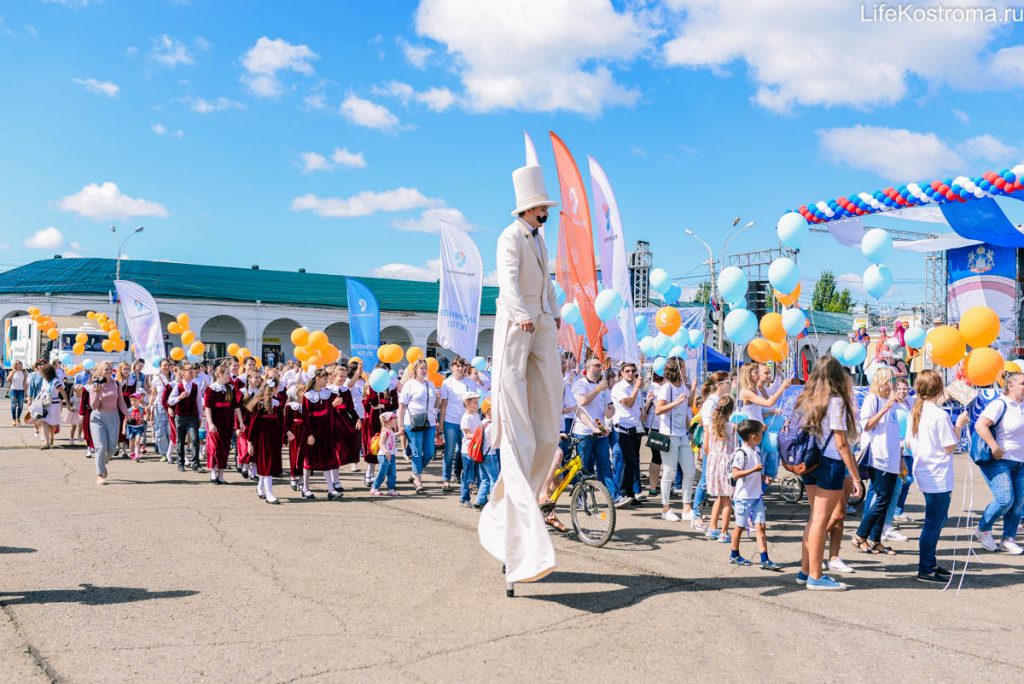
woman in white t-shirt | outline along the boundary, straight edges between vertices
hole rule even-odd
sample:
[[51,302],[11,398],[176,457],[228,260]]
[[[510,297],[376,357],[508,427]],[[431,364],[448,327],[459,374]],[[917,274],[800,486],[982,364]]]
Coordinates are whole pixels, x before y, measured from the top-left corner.
[[[1010,373],[1004,377],[1004,394],[987,405],[975,425],[976,433],[990,446],[992,458],[978,465],[994,497],[984,511],[975,534],[982,546],[990,551],[1002,550],[1012,555],[1021,555],[1024,551],[1017,543],[1016,534],[1024,509],[1024,402],[1024,373]],[[1003,539],[997,544],[992,533],[995,524],[1001,518],[1003,523]]]
[[428,378],[428,369],[426,360],[421,358],[414,363],[407,374],[408,378],[403,385],[399,397],[398,419],[406,434],[408,447],[412,453],[411,457],[414,485],[417,494],[423,493],[422,473],[434,456],[437,415],[436,410],[437,390]]
[[21,425],[21,418],[24,411],[25,394],[28,384],[28,372],[25,370],[21,361],[16,361],[10,376],[10,382],[9,397],[10,401],[13,426],[17,427]]
[[[670,438],[669,448],[661,453],[662,462],[660,488],[663,511],[660,518],[667,521],[692,520],[699,515],[692,508],[693,487],[696,471],[693,453],[689,445],[688,427],[691,419],[690,398],[690,389],[684,384],[682,363],[677,358],[670,358],[666,365],[664,375],[665,381],[656,392],[655,414],[659,418],[658,431]],[[670,499],[677,466],[681,467],[683,472],[682,491],[682,517],[670,511]]]
[[[802,549],[801,570],[797,575],[797,582],[806,585],[807,589],[818,591],[844,591],[848,586],[821,573],[826,534],[832,529],[836,529],[836,520],[842,521],[844,484],[847,472],[856,472],[857,466],[849,445],[857,436],[857,425],[850,377],[835,358],[829,356],[819,359],[796,403],[795,410],[802,415],[802,427],[816,438],[823,451],[820,465],[810,473],[802,476],[809,501],[810,515],[804,531]],[[855,477],[852,491],[860,496],[862,484]],[[837,570],[843,566],[830,561],[830,569]],[[842,530],[840,521],[839,532],[841,537]]]
[[887,511],[895,491],[901,464],[900,431],[895,409],[897,398],[893,388],[894,373],[889,367],[877,369],[871,381],[870,393],[865,397],[860,410],[861,442],[861,461],[870,467],[872,501],[870,507],[865,509],[853,543],[854,547],[863,553],[875,553],[896,554],[891,548],[883,545],[881,539]]
[[914,478],[925,498],[925,517],[919,541],[918,580],[924,582],[947,584],[950,575],[949,571],[937,565],[936,550],[938,540],[947,518],[954,483],[953,458],[963,428],[969,420],[969,411],[963,411],[954,427],[948,415],[940,405],[945,399],[945,390],[942,375],[931,369],[919,373],[914,386],[918,399],[908,420],[907,441],[914,456]]

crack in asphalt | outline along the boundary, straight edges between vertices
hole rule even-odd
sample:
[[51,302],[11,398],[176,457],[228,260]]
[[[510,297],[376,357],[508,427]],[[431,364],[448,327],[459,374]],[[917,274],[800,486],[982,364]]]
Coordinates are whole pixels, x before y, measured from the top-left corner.
[[0,609],[14,628],[15,634],[23,641],[24,647],[24,652],[29,655],[35,666],[50,682],[55,683],[63,681],[49,662],[35,646],[25,638],[14,610],[6,604],[0,601]]

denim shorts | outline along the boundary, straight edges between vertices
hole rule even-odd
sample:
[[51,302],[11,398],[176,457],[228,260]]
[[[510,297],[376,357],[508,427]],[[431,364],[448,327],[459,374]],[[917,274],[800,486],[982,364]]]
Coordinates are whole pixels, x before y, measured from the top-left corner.
[[755,499],[733,499],[732,502],[735,514],[735,523],[737,527],[748,528],[753,525],[766,523],[766,517],[765,506],[762,498]]
[[823,456],[820,465],[813,472],[800,476],[804,486],[815,486],[822,490],[837,491],[843,490],[847,471],[843,461]]

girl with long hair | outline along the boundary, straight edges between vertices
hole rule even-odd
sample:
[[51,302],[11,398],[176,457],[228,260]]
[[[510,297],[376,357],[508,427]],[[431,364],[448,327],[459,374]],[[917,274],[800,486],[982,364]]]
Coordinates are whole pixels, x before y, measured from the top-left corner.
[[[720,399],[710,415],[709,425],[705,426],[704,439],[707,455],[704,466],[708,494],[715,498],[708,527],[707,537],[723,543],[731,543],[729,531],[732,514],[732,497],[734,489],[730,481],[731,471],[731,461],[736,442],[735,435],[735,427],[731,420],[735,405],[733,398],[726,393]],[[725,380],[728,384],[728,373]],[[717,528],[720,520],[721,528]]]
[[[693,510],[692,501],[693,488],[696,471],[693,452],[690,448],[688,430],[691,417],[690,400],[691,392],[684,382],[682,364],[678,359],[672,358],[667,361],[664,373],[665,382],[657,391],[655,413],[660,419],[658,429],[662,434],[669,436],[669,447],[662,454],[660,490],[663,510],[660,518],[667,521],[692,520],[700,515]],[[677,466],[682,467],[682,517],[670,510],[670,499]]]
[[224,471],[228,466],[228,460],[235,423],[241,424],[242,417],[235,389],[230,380],[229,368],[225,364],[215,368],[213,381],[204,389],[203,402],[206,424],[206,438],[205,449],[209,474],[211,482],[216,485],[224,484]]
[[261,388],[249,401],[246,407],[249,415],[249,420],[246,431],[250,450],[258,478],[257,495],[271,505],[280,502],[272,493],[273,478],[280,476],[282,471],[281,458],[283,439],[282,408],[276,388],[276,383],[267,382]]
[[412,475],[416,493],[423,494],[422,476],[425,468],[434,456],[437,418],[436,407],[438,395],[437,390],[427,377],[428,370],[426,361],[422,358],[411,364],[406,374],[409,378],[404,382],[399,395],[398,417],[407,437],[407,444],[412,453]]
[[[844,483],[847,473],[857,473],[857,465],[849,445],[857,436],[856,414],[850,377],[835,358],[830,356],[819,359],[796,403],[796,410],[802,417],[801,427],[815,438],[823,453],[818,467],[810,473],[802,476],[809,501],[810,515],[803,534],[801,568],[796,579],[810,590],[823,591],[845,590],[848,586],[822,574],[825,539],[830,523],[843,502]],[[860,480],[855,478],[853,482],[853,491],[859,495],[861,491]]]
[[889,367],[876,369],[871,382],[870,391],[860,409],[860,424],[863,431],[861,443],[861,457],[863,462],[866,451],[871,475],[870,506],[865,508],[861,521],[853,541],[854,548],[865,553],[884,553],[891,556],[895,553],[891,548],[881,543],[886,514],[895,491],[901,464],[900,431],[895,409],[897,399],[893,386],[894,373]]
[[305,439],[300,444],[299,456],[303,466],[302,497],[313,500],[315,496],[309,489],[310,473],[315,470],[324,471],[328,484],[327,499],[340,499],[342,495],[334,491],[331,473],[336,472],[339,466],[334,450],[334,422],[331,405],[332,393],[327,387],[327,370],[318,368],[310,377],[302,399]]
[[[704,436],[701,448],[703,464],[694,503],[699,513],[702,498],[707,492],[708,464],[710,444],[710,432],[714,414],[718,406],[728,394],[730,387],[729,373],[722,371],[716,371],[709,374],[702,387],[699,412]],[[704,534],[709,538],[717,538],[717,511],[719,507],[716,501],[712,509],[712,518]]]

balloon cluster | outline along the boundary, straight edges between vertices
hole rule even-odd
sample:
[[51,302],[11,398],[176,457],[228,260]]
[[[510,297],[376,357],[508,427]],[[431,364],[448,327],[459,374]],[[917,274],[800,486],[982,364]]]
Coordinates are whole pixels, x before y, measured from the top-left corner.
[[666,305],[657,311],[654,318],[657,333],[652,335],[647,318],[643,316],[637,316],[634,322],[641,352],[647,359],[653,359],[653,370],[661,376],[669,358],[686,359],[688,349],[697,349],[704,343],[704,332],[699,329],[689,329],[682,327],[682,318],[678,309]]
[[[925,349],[931,359],[936,365],[947,368],[954,366],[962,360],[964,374],[968,381],[977,386],[986,386],[995,383],[1007,366],[999,352],[989,346],[997,339],[1000,331],[1000,324],[998,316],[990,307],[974,307],[964,312],[960,319],[958,329],[948,325],[939,326],[932,329],[926,335]],[[965,356],[968,345],[973,349]]]
[[842,364],[852,367],[863,363],[866,358],[867,350],[864,344],[857,342],[848,342],[844,340],[838,340],[831,345],[830,354]]
[[893,279],[892,271],[883,263],[892,252],[893,246],[891,237],[886,229],[874,228],[865,233],[861,242],[861,252],[872,264],[863,272],[862,283],[866,292],[877,300],[887,294],[892,287]]
[[1003,169],[998,172],[987,171],[979,177],[971,178],[965,176],[890,187],[871,193],[857,193],[827,201],[821,201],[799,207],[798,212],[806,220],[813,223],[820,223],[917,206],[958,202],[1017,193],[1024,189],[1024,163],[1009,169]]
[[167,324],[167,333],[180,336],[181,346],[173,347],[170,351],[170,357],[175,361],[181,361],[188,356],[193,359],[198,359],[205,351],[205,344],[197,338],[196,334],[190,329],[190,320],[187,313],[179,313],[175,320]]
[[41,332],[45,334],[49,340],[56,340],[59,335],[56,324],[49,315],[42,314],[39,308],[31,305],[28,309],[30,317],[38,326]]
[[[303,369],[318,368],[338,361],[342,355],[339,348],[331,344],[326,333],[321,330],[310,331],[304,327],[298,327],[291,332],[290,339],[294,346],[294,356],[300,363]],[[238,350],[237,354],[250,355],[249,350],[243,347]]]
[[[126,351],[127,344],[116,327],[116,322],[105,314],[100,312],[88,311],[86,317],[96,322],[102,330],[108,333],[108,339],[102,341],[101,346],[104,352],[109,353]],[[73,346],[72,351],[76,354],[83,354],[85,350],[85,345],[88,340],[88,334],[79,333]]]
[[663,269],[659,268],[655,268],[650,273],[649,278],[650,288],[656,292],[662,295],[663,302],[667,306],[677,303],[682,294],[680,286],[673,282],[670,275]]

